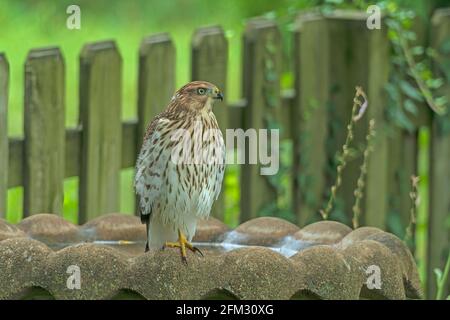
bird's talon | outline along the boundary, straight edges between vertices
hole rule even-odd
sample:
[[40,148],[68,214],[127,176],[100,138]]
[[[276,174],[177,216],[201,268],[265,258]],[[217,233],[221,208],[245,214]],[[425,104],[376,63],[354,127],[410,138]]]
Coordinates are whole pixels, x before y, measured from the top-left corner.
[[195,247],[190,243],[188,241],[182,232],[179,229],[179,238],[177,242],[167,242],[163,245],[162,249],[163,251],[166,247],[173,248],[179,248],[182,259],[182,262],[187,265],[187,260],[186,249],[188,249],[194,253],[198,252],[203,257],[203,253],[196,247]]
[[204,256],[202,252],[199,248],[195,247],[194,246],[192,251],[195,253],[197,253],[198,252],[203,258]]

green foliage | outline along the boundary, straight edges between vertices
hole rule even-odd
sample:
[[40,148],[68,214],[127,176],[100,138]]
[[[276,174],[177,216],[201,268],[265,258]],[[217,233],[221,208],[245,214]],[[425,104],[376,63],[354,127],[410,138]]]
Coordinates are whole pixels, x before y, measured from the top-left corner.
[[[413,29],[414,21],[419,22],[414,12],[406,9],[401,9],[390,1],[384,1],[380,3],[387,13],[386,24],[388,27],[388,35],[392,45],[392,64],[394,68],[391,73],[390,82],[391,86],[388,91],[391,111],[390,115],[393,122],[410,131],[414,130],[414,126],[408,117],[405,117],[404,112],[412,116],[417,116],[417,108],[416,103],[421,103],[425,102],[429,108],[439,115],[444,115],[447,111],[447,101],[445,97],[435,95],[436,90],[440,88],[444,82],[441,78],[434,78],[431,68],[432,56],[433,50],[425,48],[419,45],[412,46],[412,43],[419,42],[416,33]],[[393,112],[392,109],[400,109]]]
[[[322,2],[321,11],[326,14],[336,9],[357,9],[365,11],[369,5],[378,5],[385,16],[384,20],[388,30],[388,36],[392,45],[391,59],[392,67],[389,82],[386,86],[389,102],[388,117],[394,125],[412,132],[416,128],[412,119],[418,115],[418,108],[422,108],[424,103],[434,112],[441,116],[447,113],[448,102],[445,96],[439,96],[437,92],[444,82],[442,78],[436,77],[431,70],[431,66],[437,53],[431,48],[423,47],[424,40],[418,39],[417,32],[421,30],[416,28],[424,22],[424,17],[419,18],[417,12],[426,11],[423,3],[388,0],[378,1],[374,3],[369,1],[358,1],[326,0]],[[446,116],[440,119],[447,121],[442,126],[446,128],[450,127]],[[446,44],[441,52],[449,51],[450,44]],[[425,17],[428,21],[430,17]]]

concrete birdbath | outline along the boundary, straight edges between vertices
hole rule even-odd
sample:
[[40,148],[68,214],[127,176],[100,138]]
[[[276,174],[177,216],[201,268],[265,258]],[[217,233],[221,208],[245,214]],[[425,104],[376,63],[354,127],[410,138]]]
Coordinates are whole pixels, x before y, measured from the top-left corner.
[[117,214],[109,214],[93,220],[81,226],[77,226],[55,215],[39,214],[25,219],[15,226],[0,219],[0,299],[359,299],[388,299],[423,298],[415,262],[409,250],[400,239],[377,228],[365,227],[354,230],[338,222],[328,221],[313,223],[301,229],[285,220],[267,217],[250,220],[231,230],[221,222],[212,218],[200,223],[193,242],[203,251],[204,257],[189,253],[187,265],[182,264],[178,250],[153,250],[144,254],[145,238],[145,228],[136,217]]

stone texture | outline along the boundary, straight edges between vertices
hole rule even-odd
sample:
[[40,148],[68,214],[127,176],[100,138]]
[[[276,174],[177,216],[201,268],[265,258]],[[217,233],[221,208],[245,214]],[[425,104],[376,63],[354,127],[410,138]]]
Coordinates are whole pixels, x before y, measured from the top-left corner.
[[[405,299],[405,290],[403,284],[402,275],[398,261],[388,248],[378,242],[371,240],[364,240],[350,245],[343,251],[346,260],[360,271],[362,276],[361,291],[361,297],[368,299],[391,299],[396,300],[401,299]],[[374,274],[373,267],[380,269],[380,278],[381,282],[379,288],[373,286],[374,282],[370,280],[370,276]],[[368,280],[371,285],[367,286]]]
[[356,242],[358,242],[364,240],[373,235],[377,233],[383,232],[383,230],[373,227],[360,227],[347,234],[340,242],[339,245],[341,248],[345,248],[350,245]]
[[25,233],[16,226],[11,224],[6,221],[2,219],[0,219],[0,241],[6,239],[21,237],[25,237],[26,235]]
[[418,271],[415,263],[414,258],[405,243],[398,238],[392,234],[384,232],[380,232],[372,235],[367,238],[369,240],[373,240],[379,242],[387,247],[397,258],[400,262],[402,272],[403,276],[403,280],[405,287],[406,291],[406,295],[411,298],[423,298],[423,292],[420,283]]
[[32,238],[49,244],[56,243],[76,243],[80,240],[78,227],[55,214],[36,214],[22,220],[17,226]]
[[320,221],[306,226],[293,235],[294,238],[301,241],[313,243],[318,244],[332,244],[336,243],[340,241],[348,234],[353,230],[351,228],[341,223],[333,221]]
[[359,269],[353,266],[347,262],[343,254],[333,247],[322,245],[318,245],[304,250],[295,255],[291,258],[294,263],[298,264],[299,270],[295,275],[300,284],[299,290],[305,290],[313,293],[322,299],[358,299],[361,289],[362,275]]
[[145,225],[141,223],[139,218],[135,216],[126,215],[115,213],[110,214],[107,214],[94,219],[84,224],[80,229],[80,230],[84,237],[90,240],[97,240],[116,241],[120,240],[137,241],[146,242],[146,229]]
[[206,220],[200,220],[198,223],[196,233],[192,241],[199,242],[215,242],[223,240],[225,233],[229,231],[228,226],[216,218],[211,217]]
[[257,247],[259,248],[242,248],[227,253],[224,258],[222,269],[225,274],[227,281],[227,289],[241,299],[250,299],[254,300],[267,299],[289,299],[297,290],[298,285],[295,277],[292,277],[297,271],[294,264],[290,260],[279,254],[267,248]]
[[287,221],[273,217],[259,217],[243,223],[233,231],[236,235],[232,238],[232,242],[240,244],[251,245],[270,246],[279,243],[284,237],[292,235],[300,229],[297,226]]
[[[65,248],[50,255],[44,273],[46,281],[46,289],[53,294],[56,299],[106,299],[111,297],[120,289],[124,287],[124,282],[127,278],[128,261],[118,251],[106,246],[90,244],[79,244],[81,245],[72,246]],[[70,289],[67,285],[67,279],[71,275],[68,271],[69,266],[75,266],[79,268],[81,279],[81,289]]]
[[183,264],[177,250],[165,249],[167,250],[153,250],[135,258],[131,267],[129,287],[143,296],[148,299],[199,299],[214,289],[223,287],[225,284],[224,274],[221,269],[221,257],[213,256],[202,257],[197,254],[188,253],[188,261],[187,265]]
[[[188,252],[188,265],[183,264],[178,251],[174,249],[154,250],[144,254],[145,228],[136,217],[117,214],[106,215],[78,227],[54,215],[40,214],[25,219],[17,227],[0,219],[0,299],[23,298],[90,299],[198,299],[387,299],[423,298],[422,292],[413,256],[403,242],[393,235],[376,228],[364,227],[353,230],[337,222],[325,221],[312,224],[301,229],[286,221],[269,217],[253,219],[231,231],[220,221],[213,219],[200,222],[195,240],[201,243],[229,241],[237,248],[227,252],[215,247],[202,247],[205,257]],[[81,290],[67,288],[69,266],[79,267],[81,279]],[[366,281],[370,275],[366,271],[372,266],[379,267],[381,278],[381,288],[371,288]],[[297,246],[293,255],[283,256],[278,249],[291,241],[306,245]],[[95,240],[113,241],[111,245],[107,246],[89,242]],[[133,241],[134,246],[118,246],[119,240]]]
[[45,245],[38,241],[25,238],[13,238],[0,241],[0,299],[17,298],[24,291],[28,288],[36,286],[46,287],[48,284],[44,279],[47,266],[47,257],[53,252]]

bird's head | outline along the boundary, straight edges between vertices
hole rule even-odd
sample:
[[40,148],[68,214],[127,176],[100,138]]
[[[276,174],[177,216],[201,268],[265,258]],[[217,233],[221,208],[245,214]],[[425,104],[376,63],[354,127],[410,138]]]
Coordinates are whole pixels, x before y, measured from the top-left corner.
[[212,107],[215,101],[219,100],[223,101],[223,95],[219,88],[213,84],[205,81],[192,81],[179,89],[176,93],[173,98],[173,102],[179,106],[177,107],[187,108],[193,111],[207,110],[211,110]]

